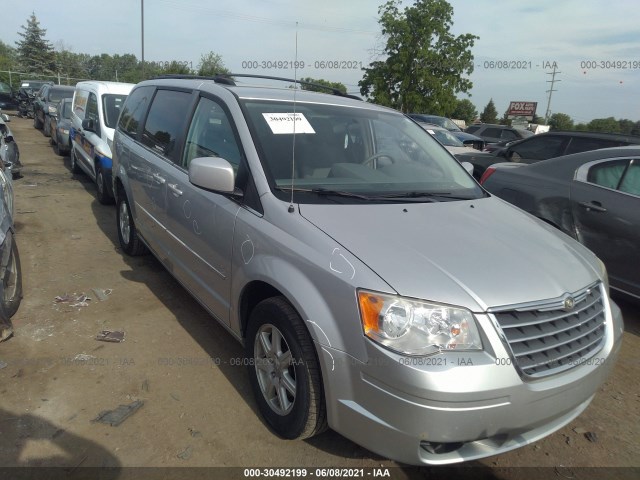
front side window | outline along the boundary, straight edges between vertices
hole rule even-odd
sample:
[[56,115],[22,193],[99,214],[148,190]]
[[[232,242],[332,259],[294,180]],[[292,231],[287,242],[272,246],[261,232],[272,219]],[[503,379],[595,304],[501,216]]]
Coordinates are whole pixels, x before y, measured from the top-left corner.
[[200,157],[221,157],[228,161],[236,171],[241,159],[241,155],[233,129],[231,120],[220,104],[208,98],[203,97],[199,101],[188,132],[182,162],[182,166],[187,170],[192,159]]
[[167,90],[158,90],[152,102],[142,135],[142,143],[159,154],[179,164],[177,142],[183,133],[184,119],[188,117],[192,96],[190,92]]
[[86,114],[85,119],[93,120],[94,128],[95,133],[100,137],[100,122],[99,117],[97,97],[94,93],[90,93],[88,98],[86,110]]
[[560,154],[562,150],[562,146],[564,142],[564,137],[555,136],[547,135],[549,136],[536,137],[520,143],[511,147],[510,151],[522,158],[537,160],[543,160],[554,157]]
[[[425,130],[403,115],[365,107],[331,105],[299,102],[294,106],[291,102],[246,99],[243,104],[261,159],[273,185],[275,194],[284,198],[287,194],[279,195],[293,188],[301,192],[320,194],[327,190],[340,191],[343,196],[361,197],[378,201],[394,197],[420,198],[424,201],[438,201],[431,198],[440,195],[452,199],[480,198],[484,193],[456,160]],[[313,195],[302,196],[298,201],[317,202]]]
[[606,162],[597,164],[590,168],[587,178],[587,181],[610,189],[617,189],[627,168],[629,161],[627,160],[616,160],[614,161]]
[[514,140],[520,138],[516,133],[512,131],[507,129],[503,129],[501,135],[501,139],[504,141],[509,141]]

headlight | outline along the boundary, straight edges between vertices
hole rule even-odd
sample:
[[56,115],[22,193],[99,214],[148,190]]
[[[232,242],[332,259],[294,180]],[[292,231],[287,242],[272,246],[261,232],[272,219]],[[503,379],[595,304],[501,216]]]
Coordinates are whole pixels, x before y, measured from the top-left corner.
[[53,113],[57,113],[57,108],[55,106],[51,105],[49,105],[48,108],[48,110],[50,114]]
[[59,130],[62,134],[67,135],[69,134],[69,130],[68,129],[60,128]]
[[365,335],[380,344],[396,352],[407,355],[428,355],[444,350],[482,350],[482,343],[473,314],[467,309],[440,305],[402,297],[359,290],[358,295],[362,325]]

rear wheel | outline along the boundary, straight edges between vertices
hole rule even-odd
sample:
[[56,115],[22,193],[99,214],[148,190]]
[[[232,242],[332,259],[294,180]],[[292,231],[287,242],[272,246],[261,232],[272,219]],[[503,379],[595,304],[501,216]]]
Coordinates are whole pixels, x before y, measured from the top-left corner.
[[52,139],[54,139],[53,144],[53,149],[55,154],[59,156],[62,156],[59,144],[59,140],[57,139],[57,135],[55,131],[52,136]]
[[38,114],[34,112],[33,119],[33,124],[34,128],[38,129],[42,129],[42,124],[39,120],[37,115]]
[[119,243],[124,252],[131,256],[138,256],[147,253],[147,249],[138,236],[137,230],[134,223],[128,200],[124,192],[120,192],[118,196],[117,212],[116,210]]
[[289,439],[300,439],[309,438],[327,429],[326,410],[320,368],[312,340],[301,318],[292,306],[282,297],[273,297],[260,302],[252,312],[249,320],[245,347],[251,385],[260,411],[268,426],[281,437]]
[[43,132],[46,137],[50,137],[51,135],[51,125],[50,118],[47,116],[46,115],[44,122]]

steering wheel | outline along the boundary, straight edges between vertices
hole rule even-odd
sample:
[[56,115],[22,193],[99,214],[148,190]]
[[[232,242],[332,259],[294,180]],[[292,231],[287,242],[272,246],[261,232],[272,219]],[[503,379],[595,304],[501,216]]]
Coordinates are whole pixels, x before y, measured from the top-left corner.
[[365,166],[372,166],[372,165],[376,159],[380,158],[385,158],[389,159],[392,164],[396,163],[396,160],[390,155],[389,154],[380,152],[373,155],[372,155],[360,163]]

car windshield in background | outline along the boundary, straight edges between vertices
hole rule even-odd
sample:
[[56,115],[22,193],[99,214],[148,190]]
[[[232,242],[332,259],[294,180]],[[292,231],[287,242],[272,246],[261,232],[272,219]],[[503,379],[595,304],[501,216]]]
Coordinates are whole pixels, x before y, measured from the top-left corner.
[[[263,161],[276,188],[277,195],[288,189],[324,194],[330,192],[367,200],[378,200],[399,197],[418,199],[432,197],[456,199],[472,199],[484,196],[483,192],[457,161],[423,129],[403,115],[365,108],[299,102],[295,106],[290,102],[264,101],[248,99],[243,102]],[[295,162],[292,162],[293,148],[294,110],[295,114]],[[314,201],[313,195],[296,198],[301,203]]]
[[116,94],[103,94],[102,97],[104,117],[105,121],[105,125],[110,128],[115,128],[123,104],[127,96],[128,95]]
[[5,84],[7,83],[0,82],[0,93],[12,93],[12,91],[9,85]]
[[441,143],[446,146],[464,147],[465,146],[462,141],[457,138],[448,131],[436,130],[431,130],[427,127],[424,128],[430,133]]
[[68,98],[72,98],[74,93],[73,90],[57,90],[51,89],[49,96],[49,100],[47,100],[51,103],[56,103],[63,99]]

